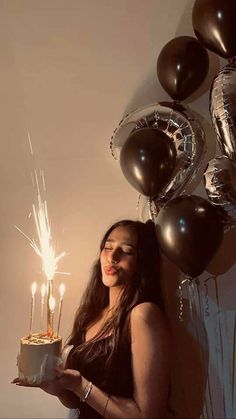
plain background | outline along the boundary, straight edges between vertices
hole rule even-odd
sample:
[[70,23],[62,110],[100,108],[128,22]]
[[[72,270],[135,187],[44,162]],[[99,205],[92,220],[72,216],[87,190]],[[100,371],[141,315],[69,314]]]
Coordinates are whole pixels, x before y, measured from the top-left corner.
[[[0,166],[1,199],[0,204],[1,224],[1,302],[0,306],[1,336],[0,413],[2,418],[62,418],[68,416],[68,411],[54,398],[37,389],[24,389],[11,385],[10,381],[17,375],[16,360],[20,337],[28,333],[31,283],[36,280],[39,286],[43,281],[40,262],[27,241],[13,226],[18,225],[31,237],[35,236],[33,220],[28,217],[35,197],[30,174],[34,168],[43,169],[45,175],[48,207],[53,237],[58,253],[65,250],[68,254],[59,265],[59,270],[71,272],[71,276],[55,276],[55,295],[62,280],[66,286],[61,329],[64,338],[68,337],[72,326],[74,313],[88,279],[91,265],[98,254],[98,246],[103,233],[111,223],[123,218],[137,218],[136,206],[138,194],[125,180],[116,161],[111,156],[109,144],[112,133],[125,113],[137,107],[169,98],[159,84],[156,75],[156,61],[161,48],[171,39],[180,35],[192,35],[191,16],[193,0],[118,0],[0,0],[0,139],[1,143]],[[178,417],[195,417],[201,412],[204,395],[206,389],[205,417],[219,417],[230,416],[235,408],[232,404],[233,329],[235,322],[235,276],[236,272],[234,248],[235,233],[231,230],[225,237],[224,243],[207,272],[203,274],[202,281],[212,275],[217,277],[219,298],[217,302],[215,282],[211,280],[199,287],[202,304],[209,304],[211,315],[200,321],[201,333],[196,339],[196,330],[190,320],[187,301],[184,324],[178,322],[178,271],[167,263],[168,274],[165,280],[169,314],[176,332],[176,372],[171,403]],[[215,135],[210,125],[208,109],[209,102],[207,89],[220,61],[211,54],[211,72],[205,85],[191,100],[190,107],[198,112],[207,134],[207,153],[202,167],[215,153]],[[209,375],[207,384],[207,368],[200,375],[195,351],[209,363]],[[34,149],[34,157],[30,156],[27,136],[29,131]],[[39,329],[39,294],[35,318],[35,329]],[[206,196],[201,181],[195,193]],[[224,359],[220,356],[224,346]],[[190,297],[185,293],[185,301]]]

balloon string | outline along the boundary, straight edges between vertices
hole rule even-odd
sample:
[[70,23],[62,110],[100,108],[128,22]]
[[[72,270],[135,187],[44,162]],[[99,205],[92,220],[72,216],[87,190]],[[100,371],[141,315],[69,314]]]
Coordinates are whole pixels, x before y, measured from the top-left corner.
[[[199,325],[198,319],[196,315],[197,309],[196,300],[196,296],[195,289],[197,284],[198,287],[199,282],[197,277],[192,283],[191,293],[192,305],[193,307],[194,305],[195,311],[194,309],[195,315],[194,322],[196,334],[196,338],[200,348],[200,352],[201,366],[203,369],[204,370],[206,370],[207,362],[206,364],[205,358],[203,354],[203,350],[202,348],[200,336]],[[201,308],[199,298],[198,299],[198,310],[201,320]],[[206,403],[205,404],[207,415],[208,418],[209,416],[208,411],[208,407]],[[199,292],[198,293],[198,297],[200,297]]]
[[178,317],[181,322],[183,322],[183,310],[184,306],[183,301],[183,292],[182,287],[185,281],[182,281],[179,286],[178,288],[179,290],[179,313]]
[[[211,416],[209,415],[208,410],[208,406],[207,399],[205,396],[205,408],[207,415],[208,418],[214,418],[214,412],[212,398],[211,387],[209,371],[208,364],[205,356],[204,355],[204,349],[200,351],[203,352],[203,362],[204,368],[207,372],[207,380],[206,385],[210,404]],[[202,306],[201,302],[201,298],[199,288],[199,280],[196,281],[197,287],[198,302],[200,317],[202,325],[204,323]],[[206,286],[207,292],[207,298],[208,296],[208,288],[207,284],[204,283],[205,288]],[[204,281],[207,282],[211,277]],[[208,302],[208,311],[209,309],[209,300]],[[205,310],[205,316],[206,314],[206,308]],[[209,314],[206,315],[210,315],[210,312]]]
[[149,218],[154,222],[155,222],[155,218],[156,218],[158,213],[156,209],[156,207],[154,202],[150,197],[148,200],[149,216]]
[[[219,295],[218,290],[217,277],[214,277],[215,288],[216,298],[217,305],[219,318],[218,323],[220,338],[220,344],[221,362],[221,366],[223,372],[224,370],[224,366],[223,347],[223,342],[221,326],[220,316],[220,312]],[[223,401],[224,411],[224,415],[226,415],[226,409],[225,392],[223,387]]]
[[204,313],[206,317],[210,316],[210,312],[209,295],[209,289],[208,284],[207,284],[209,280],[214,279],[215,279],[215,276],[211,276],[209,277],[204,281],[205,293],[205,308]]
[[155,124],[158,129],[159,126],[160,114],[156,109],[154,112]]
[[188,276],[188,281],[186,281],[187,292],[189,305],[190,315],[190,317],[193,325],[194,322],[193,315],[192,294],[192,288],[193,284],[191,279]]
[[[191,317],[192,325],[195,325],[196,337],[198,343],[200,348],[200,355],[202,368],[208,372],[208,367],[206,359],[204,354],[203,351],[201,343],[200,336],[199,326],[197,320],[195,323],[195,317],[194,315],[196,311],[196,300],[195,285],[200,283],[199,282],[197,277],[196,279],[188,281],[187,286],[187,290],[189,301],[190,313]],[[211,408],[212,414],[213,412],[213,406],[211,397],[210,384],[208,379],[208,386],[209,396]],[[214,415],[209,416],[209,411],[207,403],[205,398],[205,408],[207,416],[207,418],[209,418],[213,419]],[[201,310],[201,306],[199,303],[199,313],[202,319]],[[198,297],[200,301],[200,295],[198,289]]]
[[209,303],[208,287],[207,281],[211,278],[209,278],[204,282],[205,292],[205,308],[204,313],[206,317],[210,316]]
[[149,218],[153,221],[154,221],[153,218],[152,208],[151,204],[151,200],[149,197],[148,202],[149,216]]
[[139,217],[140,203],[141,198],[141,194],[139,194],[138,197],[137,205],[136,206],[136,210],[138,217],[138,218],[142,218],[143,217]]
[[[198,309],[201,321],[203,325],[202,307],[199,289],[199,282],[198,278],[194,279],[187,277],[181,284],[184,282],[187,287],[187,291],[189,302],[190,313],[192,324],[196,326],[195,331],[196,329],[196,338],[200,347],[201,364],[204,371],[207,371],[207,388],[210,405],[208,408],[207,400],[205,396],[204,408],[205,412],[204,413],[204,417],[213,419],[214,415],[212,399],[210,381],[209,376],[208,365],[205,354],[204,350],[201,344],[201,333],[199,329],[199,323],[194,321],[194,308],[196,312],[197,306],[196,301],[198,298]],[[210,408],[211,414],[210,414],[209,410]],[[197,288],[197,294],[196,291],[196,286]]]
[[179,316],[178,314],[179,321],[183,322],[184,307],[183,298],[183,286],[185,283],[190,281],[191,283],[190,277],[186,276],[185,279],[182,280],[178,287],[179,293]]

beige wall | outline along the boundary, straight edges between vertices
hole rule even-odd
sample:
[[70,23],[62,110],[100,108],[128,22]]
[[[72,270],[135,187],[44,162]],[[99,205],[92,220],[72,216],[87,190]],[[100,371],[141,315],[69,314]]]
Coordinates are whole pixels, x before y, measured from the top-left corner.
[[[1,365],[0,414],[2,418],[50,418],[67,417],[68,411],[55,399],[36,389],[17,388],[9,383],[17,374],[15,363],[20,337],[28,332],[31,283],[35,280],[40,284],[42,280],[39,260],[23,237],[15,230],[14,225],[18,225],[32,237],[34,233],[32,221],[27,218],[33,201],[33,191],[29,172],[36,167],[42,168],[45,174],[49,212],[52,223],[53,235],[59,250],[66,250],[69,254],[60,265],[61,270],[70,271],[72,275],[63,279],[67,287],[62,320],[62,334],[67,337],[71,328],[74,313],[87,280],[90,267],[97,254],[98,244],[104,230],[114,221],[125,217],[136,218],[137,194],[124,179],[117,164],[110,155],[109,140],[114,129],[125,112],[141,105],[168,98],[157,82],[155,70],[157,55],[164,44],[176,35],[191,34],[191,8],[194,1],[180,0],[97,0],[0,0],[0,134],[1,142],[0,167],[1,199],[0,203],[1,223],[1,296],[0,313],[2,337],[1,352]],[[177,337],[179,361],[177,367],[175,386],[176,391],[172,402],[181,416],[193,417],[201,404],[199,397],[190,397],[186,389],[193,388],[197,381],[202,392],[202,382],[197,377],[198,368],[187,361],[188,348],[200,348],[193,336],[193,347],[189,345],[189,333],[194,336],[195,330],[189,326],[188,317],[185,326],[176,322],[178,306],[176,300],[173,267],[168,266],[167,293],[169,310]],[[227,265],[223,260],[223,252],[216,257],[212,268],[220,278],[219,282],[222,311],[232,313],[235,308],[235,257],[231,250],[234,236],[232,232],[226,238]],[[213,385],[215,394],[223,387],[224,377],[220,376],[217,358],[213,356],[209,366],[214,370]],[[191,107],[208,119],[208,93],[192,102]],[[204,125],[210,133],[208,140],[208,159],[214,154],[214,135],[205,120]],[[213,320],[207,330],[215,354],[215,328]],[[27,141],[29,131],[36,156],[31,158]],[[209,296],[211,304],[215,308],[215,296],[213,288]],[[215,400],[215,412],[221,412],[220,408]],[[201,185],[197,192],[204,194]],[[183,374],[188,370],[188,378]]]

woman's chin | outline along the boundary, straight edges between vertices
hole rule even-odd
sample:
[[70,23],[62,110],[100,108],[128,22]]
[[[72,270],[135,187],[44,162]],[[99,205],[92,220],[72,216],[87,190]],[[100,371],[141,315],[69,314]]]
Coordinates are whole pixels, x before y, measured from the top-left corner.
[[105,286],[110,287],[117,287],[124,286],[124,280],[120,277],[117,276],[119,275],[108,275],[104,274],[102,278],[102,281]]
[[113,275],[107,275],[103,276],[102,280],[104,285],[108,287],[117,286],[118,284],[118,280],[117,276]]

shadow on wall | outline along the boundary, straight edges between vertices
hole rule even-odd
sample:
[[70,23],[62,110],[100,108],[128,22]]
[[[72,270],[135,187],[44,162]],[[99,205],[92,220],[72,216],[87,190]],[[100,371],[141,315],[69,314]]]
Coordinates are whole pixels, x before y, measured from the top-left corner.
[[[157,59],[160,52],[164,45],[162,45],[160,50],[156,51],[156,55],[153,59],[152,65],[149,72],[146,77],[141,83],[131,99],[124,112],[123,117],[127,114],[140,107],[162,101],[167,101],[171,102],[173,101],[163,89],[158,80],[156,68]],[[208,50],[209,58],[209,72],[203,84],[188,98],[184,102],[185,105],[193,102],[210,90],[212,82],[214,78],[220,70],[221,65],[219,57],[215,54],[209,51]],[[191,0],[186,3],[185,9],[180,18],[179,24],[174,37],[173,38],[186,35],[195,37],[195,35],[192,26],[192,10],[195,0]],[[204,114],[208,114],[208,102],[205,106],[206,101],[204,103],[205,107],[202,110]]]
[[[140,84],[130,101],[126,107],[124,114],[125,115],[140,107],[166,100],[172,100],[168,96],[163,90],[158,81],[156,71],[156,67],[152,66],[149,73],[146,77]],[[153,58],[155,63],[157,59],[157,56]]]
[[[124,112],[124,116],[138,108],[155,103],[162,102],[172,103],[173,101],[163,89],[158,80],[156,66],[159,50],[156,55],[153,59],[153,64],[145,80],[141,82],[138,88],[131,99]],[[216,135],[213,126],[208,122],[207,117],[209,118],[209,101],[204,97],[201,103],[201,114],[190,109],[192,113],[201,124],[205,133],[206,147],[206,152],[202,160],[200,167],[196,170],[194,175],[186,187],[185,192],[187,194],[191,194],[201,182],[208,162],[215,156],[216,148]],[[209,67],[209,71],[206,79],[200,88],[183,103],[184,106],[198,99],[210,89],[213,80],[220,68],[220,62],[219,58],[216,54],[209,52],[210,63]],[[176,32],[176,37],[182,35],[188,35],[195,36],[192,27],[192,8],[195,0],[193,0],[186,2],[185,10],[180,18],[179,26]]]
[[221,246],[211,262],[207,267],[207,271],[211,274],[215,276],[218,276],[224,274],[230,270],[236,262],[236,254],[235,250],[236,236],[236,228],[232,228],[225,233],[223,242]]

